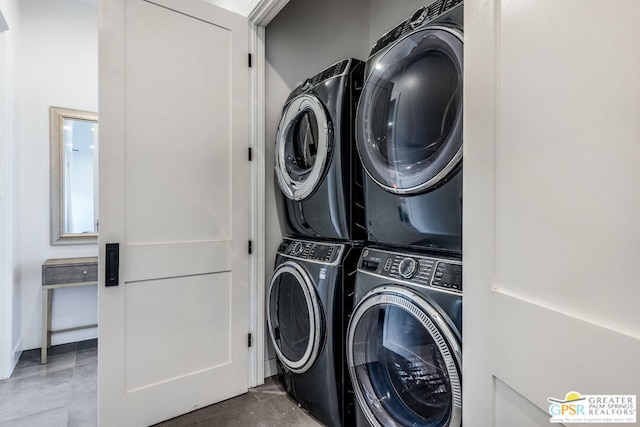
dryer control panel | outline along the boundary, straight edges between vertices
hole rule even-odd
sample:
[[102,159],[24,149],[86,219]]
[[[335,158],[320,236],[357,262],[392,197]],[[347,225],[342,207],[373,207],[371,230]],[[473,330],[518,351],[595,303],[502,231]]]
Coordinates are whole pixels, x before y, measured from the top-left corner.
[[369,56],[372,56],[379,51],[388,46],[406,34],[437,19],[445,20],[450,15],[455,16],[454,21],[461,21],[463,0],[437,0],[427,6],[422,7],[415,11],[414,14],[379,38],[371,50]]
[[462,262],[449,259],[430,257],[413,253],[401,253],[371,248],[366,248],[362,253],[358,267],[359,271],[408,283],[441,289],[457,293],[462,293]]
[[320,242],[315,242],[303,240],[284,239],[281,243],[278,249],[279,254],[298,259],[319,262],[325,264],[331,264],[337,262],[342,252],[343,245]]

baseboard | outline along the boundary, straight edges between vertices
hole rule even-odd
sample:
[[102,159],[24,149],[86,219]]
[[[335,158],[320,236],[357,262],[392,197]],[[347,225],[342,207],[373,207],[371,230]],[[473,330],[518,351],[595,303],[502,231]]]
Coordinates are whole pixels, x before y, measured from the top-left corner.
[[265,360],[264,365],[264,374],[265,378],[271,377],[272,376],[277,375],[277,366],[276,359],[275,358],[271,359]]
[[[94,327],[75,331],[52,334],[51,341],[51,345],[58,345],[82,341],[98,338],[98,327]],[[22,350],[41,349],[42,338],[40,335],[23,336],[24,340]]]
[[89,340],[98,338],[98,327],[84,329],[68,332],[57,333],[52,335],[51,340],[51,345],[58,345]]
[[7,363],[5,364],[3,363],[0,367],[0,381],[10,378],[14,370],[18,363],[23,351],[22,346],[22,337],[14,347],[9,354],[6,354],[7,358],[2,361]]
[[11,375],[17,364],[18,363],[23,351],[23,338],[21,337],[16,344],[12,350],[11,359],[9,362],[9,376]]

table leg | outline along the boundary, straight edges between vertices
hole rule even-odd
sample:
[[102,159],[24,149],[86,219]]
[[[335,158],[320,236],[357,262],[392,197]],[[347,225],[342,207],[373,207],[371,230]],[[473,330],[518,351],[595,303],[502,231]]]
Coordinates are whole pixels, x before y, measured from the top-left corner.
[[49,289],[43,287],[42,292],[42,327],[41,360],[41,364],[47,364],[47,350],[49,343],[49,328],[50,330],[49,321],[49,309],[50,303],[49,301],[50,297],[49,293]]

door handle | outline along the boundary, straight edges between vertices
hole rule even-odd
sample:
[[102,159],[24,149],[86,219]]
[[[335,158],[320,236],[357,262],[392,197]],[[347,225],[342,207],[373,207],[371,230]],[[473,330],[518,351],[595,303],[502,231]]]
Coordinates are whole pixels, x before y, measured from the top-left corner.
[[106,243],[105,282],[105,287],[114,286],[118,286],[119,261],[119,243]]

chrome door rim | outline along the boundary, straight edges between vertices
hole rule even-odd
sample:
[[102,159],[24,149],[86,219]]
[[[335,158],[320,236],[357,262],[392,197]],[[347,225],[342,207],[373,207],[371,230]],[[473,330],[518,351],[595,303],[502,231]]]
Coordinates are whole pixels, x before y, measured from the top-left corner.
[[354,352],[354,337],[356,329],[361,318],[369,309],[375,306],[385,304],[396,306],[409,312],[426,328],[437,345],[446,365],[451,387],[451,414],[447,427],[459,427],[461,423],[462,395],[460,374],[461,358],[461,349],[455,334],[442,316],[431,303],[408,289],[392,285],[386,285],[374,289],[368,292],[357,305],[349,322],[347,334],[347,365],[357,400],[360,407],[371,425],[377,427],[389,427],[381,425],[371,410],[362,391],[355,369]]
[[[317,358],[322,340],[321,333],[321,323],[322,325],[321,309],[312,280],[303,268],[297,263],[291,261],[287,261],[282,264],[274,271],[270,284],[268,292],[267,311],[267,318],[270,336],[274,345],[274,349],[278,357],[287,368],[293,372],[298,373],[306,372],[313,365]],[[270,303],[273,287],[278,277],[284,273],[288,273],[295,277],[305,296],[309,318],[311,322],[309,334],[309,341],[307,347],[303,356],[297,361],[291,360],[283,354],[274,335],[273,321],[270,308]]]
[[[275,157],[275,163],[277,181],[282,192],[290,199],[298,201],[308,197],[315,189],[322,179],[327,164],[332,141],[332,136],[330,122],[323,106],[318,98],[309,94],[303,94],[293,99],[285,108],[276,134]],[[313,112],[317,120],[318,132],[318,149],[315,162],[309,175],[302,181],[295,180],[287,173],[285,153],[287,144],[291,142],[290,134],[294,125],[302,114],[308,111]]]
[[[368,176],[379,186],[386,191],[394,194],[405,195],[409,195],[423,192],[437,185],[446,178],[451,171],[457,166],[462,159],[463,151],[462,143],[460,147],[448,163],[434,176],[421,184],[407,188],[400,188],[391,186],[384,183],[377,179],[367,166],[365,160],[361,160],[363,168]],[[450,33],[464,43],[463,33],[459,29],[446,26],[432,25],[433,26],[421,27],[407,34],[388,47],[386,51],[376,62],[381,62],[395,46],[414,34],[425,31],[440,30]],[[362,100],[369,80],[370,74],[365,81],[360,99]],[[360,144],[355,144],[360,157],[362,159]],[[462,119],[456,117],[457,126],[462,126]],[[360,109],[360,101],[357,108]],[[356,114],[357,118],[360,115]]]

